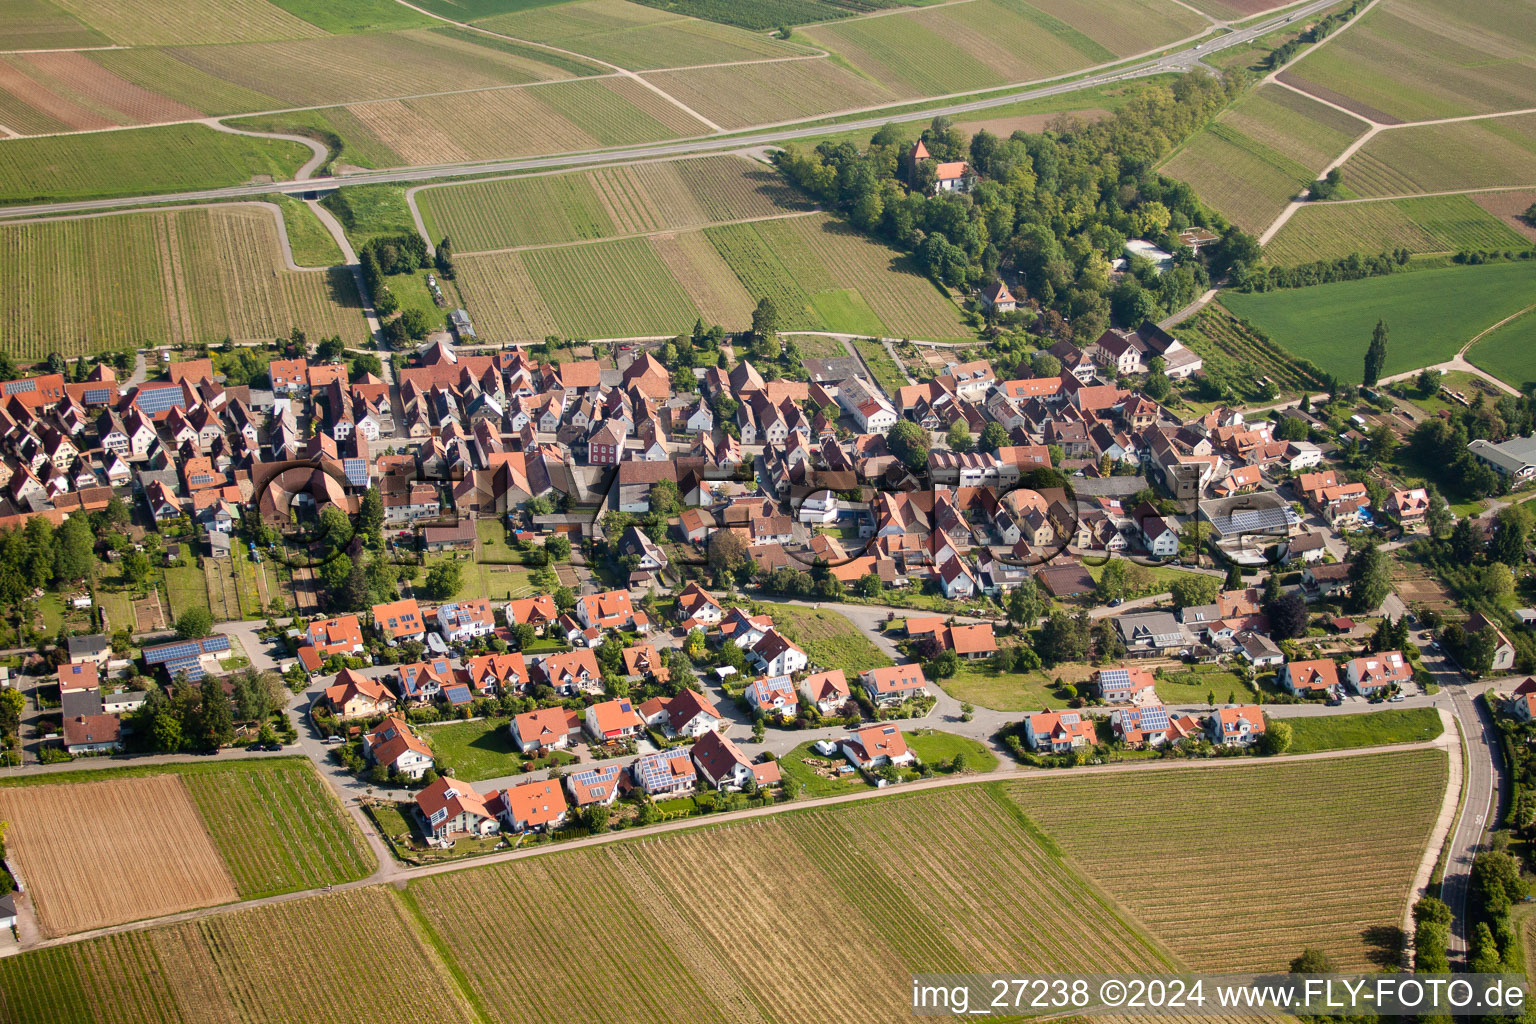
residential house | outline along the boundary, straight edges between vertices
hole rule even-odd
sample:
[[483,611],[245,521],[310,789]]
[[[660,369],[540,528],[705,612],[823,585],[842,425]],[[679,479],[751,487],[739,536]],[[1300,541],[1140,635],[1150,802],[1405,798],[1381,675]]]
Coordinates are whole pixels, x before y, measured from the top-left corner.
[[915,664],[892,666],[869,669],[860,674],[859,680],[870,699],[877,707],[891,707],[898,706],[907,700],[930,695],[921,665]]
[[1281,667],[1277,675],[1277,683],[1291,694],[1301,696],[1336,696],[1339,692],[1338,664],[1328,658],[1289,662]]
[[589,706],[585,711],[584,722],[586,730],[594,739],[605,742],[625,740],[633,737],[643,730],[644,723],[629,699],[614,699]]
[[390,647],[407,640],[420,642],[425,640],[425,624],[414,597],[394,602],[374,605],[371,610],[374,625]]
[[900,767],[915,764],[917,760],[916,755],[910,750],[900,729],[895,724],[875,724],[858,730],[839,742],[841,752],[854,767],[864,770],[874,770],[890,765]]
[[1031,714],[1025,718],[1025,736],[1028,747],[1032,750],[1050,753],[1062,753],[1092,746],[1097,742],[1095,726],[1090,719],[1076,711],[1050,711]]
[[735,743],[721,733],[711,732],[703,735],[692,747],[692,757],[699,778],[710,787],[719,790],[739,791],[748,785],[749,781],[760,787],[776,784],[781,780],[777,762],[770,761],[754,764],[750,762]]
[[789,718],[794,717],[798,707],[798,697],[793,684],[788,676],[768,676],[764,675],[754,680],[747,688],[745,692],[746,699],[754,710],[766,716],[777,714]]
[[1118,708],[1111,712],[1110,723],[1115,736],[1129,748],[1138,749],[1164,746],[1170,739],[1172,722],[1167,710],[1161,703],[1154,702],[1148,704],[1124,708]]
[[462,676],[466,678],[471,688],[482,693],[516,693],[526,688],[531,679],[522,652],[507,652],[487,654],[466,659]]
[[453,835],[486,836],[494,834],[500,830],[499,819],[487,806],[485,797],[474,790],[472,786],[455,778],[443,776],[416,795],[416,808],[424,829],[431,837],[440,841]]
[[671,698],[653,698],[640,705],[639,714],[647,726],[658,729],[665,738],[683,737],[696,738],[719,728],[725,721],[716,705],[705,695],[697,691],[684,688]]
[[305,630],[308,642],[322,659],[327,659],[334,655],[348,655],[361,653],[364,649],[361,626],[356,615],[345,615],[311,622]]
[[566,708],[555,706],[514,715],[508,727],[513,742],[519,751],[531,754],[539,754],[551,750],[561,750],[570,747],[573,734],[581,730],[581,718],[577,713]]
[[690,582],[678,596],[676,600],[676,615],[685,628],[691,629],[695,626],[706,627],[720,623],[723,617],[722,605],[696,582]]
[[769,676],[789,676],[806,668],[809,663],[809,656],[792,641],[771,626],[748,652],[748,659],[757,665],[761,672]]
[[639,758],[631,768],[634,780],[652,798],[679,797],[692,793],[696,787],[698,775],[693,764],[691,746],[681,746],[645,755]]
[[1404,529],[1413,528],[1424,521],[1429,507],[1429,500],[1426,488],[1414,488],[1392,492],[1385,503],[1385,512],[1397,520]]
[[1379,653],[1353,659],[1345,664],[1345,674],[1351,688],[1360,695],[1369,697],[1381,695],[1394,687],[1402,687],[1413,679],[1413,667],[1400,651],[1385,651]]
[[1265,634],[1251,630],[1243,630],[1236,633],[1233,638],[1240,652],[1247,662],[1257,670],[1280,666],[1285,662],[1285,655],[1278,645]]
[[597,594],[583,596],[578,602],[576,608],[576,617],[582,626],[600,631],[632,629],[638,633],[649,632],[649,622],[645,615],[634,610],[628,590],[616,590]]
[[1238,705],[1218,709],[1208,718],[1207,731],[1212,744],[1226,746],[1245,747],[1255,745],[1265,732],[1267,727],[1261,706],[1255,705]]
[[1141,655],[1152,654],[1175,654],[1188,649],[1195,642],[1188,629],[1176,620],[1172,613],[1164,611],[1155,611],[1121,615],[1115,619],[1115,627],[1126,647],[1133,653]]
[[391,715],[363,736],[363,751],[368,760],[383,765],[394,774],[412,779],[419,779],[435,764],[431,751],[413,732],[402,717]]
[[105,635],[72,636],[67,638],[66,647],[70,664],[81,664],[90,663],[99,667],[107,664],[112,653],[110,644],[106,636]]
[[441,697],[446,689],[456,684],[456,675],[446,658],[436,658],[431,661],[401,665],[397,671],[402,699],[406,700],[431,701]]
[[1156,701],[1155,682],[1152,673],[1144,669],[1126,666],[1096,670],[1091,681],[1101,699],[1108,703],[1116,704],[1123,703],[1137,704]]
[[1464,629],[1467,634],[1477,634],[1491,629],[1494,640],[1494,652],[1490,670],[1496,673],[1505,673],[1513,670],[1516,658],[1516,650],[1500,627],[1480,612],[1474,612],[1464,624]]
[[800,691],[806,701],[813,705],[823,716],[830,716],[838,713],[851,700],[851,692],[843,669],[807,675],[800,683]]
[[494,613],[489,600],[484,597],[441,605],[436,612],[438,630],[447,641],[453,643],[464,643],[495,631]]
[[340,719],[364,718],[391,711],[394,706],[393,696],[380,680],[371,678],[351,669],[344,668],[337,676],[333,684],[325,690],[324,696],[334,715]]
[[80,715],[63,718],[63,744],[66,752],[72,755],[82,755],[119,752],[122,748],[122,728],[120,719],[116,715],[99,714],[95,715]]
[[558,693],[568,696],[584,693],[601,693],[603,689],[600,669],[593,651],[588,648],[579,648],[572,651],[543,657],[532,669],[535,680],[550,686]]
[[626,782],[625,769],[617,764],[608,764],[576,771],[565,777],[565,785],[572,803],[579,808],[600,804],[610,807],[619,796],[622,785]]
[[532,831],[544,831],[559,827],[567,818],[568,806],[559,780],[552,779],[526,783],[497,792],[486,804],[487,808],[498,817],[504,829],[517,833]]

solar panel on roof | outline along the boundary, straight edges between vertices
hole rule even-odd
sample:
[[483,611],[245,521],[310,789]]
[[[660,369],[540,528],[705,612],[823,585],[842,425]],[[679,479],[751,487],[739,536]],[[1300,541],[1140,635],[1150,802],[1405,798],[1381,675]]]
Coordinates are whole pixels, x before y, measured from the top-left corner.
[[1170,723],[1166,710],[1161,707],[1145,707],[1140,710],[1140,725],[1143,730],[1154,731],[1166,729]]
[[110,401],[112,391],[108,388],[96,388],[83,391],[83,400],[85,404],[102,404]]
[[1128,684],[1130,678],[1128,670],[1122,669],[1107,669],[1100,671],[1100,679],[1102,684],[1111,685],[1121,685]]
[[183,407],[185,400],[183,390],[179,387],[165,387],[139,391],[135,401],[139,409],[152,415],[166,411],[174,407]]
[[4,387],[4,392],[7,396],[21,393],[34,392],[36,389],[36,381],[32,379],[21,379],[5,382]]

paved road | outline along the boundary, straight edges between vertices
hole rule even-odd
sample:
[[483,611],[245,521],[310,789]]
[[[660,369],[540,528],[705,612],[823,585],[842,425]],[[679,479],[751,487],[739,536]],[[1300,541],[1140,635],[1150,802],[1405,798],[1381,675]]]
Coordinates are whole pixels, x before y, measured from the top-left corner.
[[[664,143],[480,163],[471,162],[364,172],[338,179],[323,178],[275,183],[257,183],[180,193],[10,207],[0,211],[0,220],[129,207],[147,203],[239,199],[273,193],[329,188],[344,184],[417,183],[467,175],[506,174],[534,170],[632,162],[775,145],[841,130],[875,130],[894,119],[889,111],[838,124],[779,128],[731,137],[701,137]],[[1337,0],[1314,0],[1304,6],[1247,27],[1208,39],[1167,55],[1065,81],[1050,82],[976,100],[941,105],[922,112],[920,116],[955,116],[1012,104],[1024,100],[1056,96],[1123,79],[1158,74],[1184,72],[1212,52],[1246,44],[1290,20],[1299,19],[1332,6]]]

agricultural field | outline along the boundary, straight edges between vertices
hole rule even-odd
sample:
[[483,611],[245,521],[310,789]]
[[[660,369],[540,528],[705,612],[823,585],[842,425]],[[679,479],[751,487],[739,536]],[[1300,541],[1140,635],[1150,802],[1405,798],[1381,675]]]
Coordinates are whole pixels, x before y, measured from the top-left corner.
[[449,971],[423,937],[420,927],[389,888],[375,887],[246,909],[163,927],[117,934],[0,959],[0,1022],[7,1024],[161,1024],[166,1021],[303,1021],[307,1024],[348,1024],[367,1017],[358,999],[340,996],[337,983],[299,966],[320,950],[367,949],[367,1006],[389,1006],[389,1019],[405,1024],[474,1024],[479,1019],[460,994]]
[[[53,937],[235,900],[238,892],[231,874],[205,829],[187,787],[174,774],[62,785],[31,785],[0,788],[0,819],[8,822],[6,844],[36,910],[44,934]],[[60,813],[67,813],[69,824],[61,827]]]
[[853,339],[852,343],[872,375],[876,384],[889,396],[894,395],[898,389],[908,385],[909,379],[892,358],[882,343],[871,339]]
[[1160,168],[1164,173],[1188,182],[1205,201],[1245,229],[1258,234],[1283,210],[1288,201],[1314,181],[1321,170],[1369,127],[1363,122],[1277,85],[1263,85],[1250,93],[1179,150]]
[[478,22],[481,27],[531,41],[553,45],[631,70],[647,70],[703,64],[731,63],[805,55],[815,51],[763,35],[619,0],[579,0],[569,3],[534,8]]
[[762,603],[763,613],[772,617],[776,628],[806,651],[812,663],[826,670],[842,669],[851,682],[862,670],[894,664],[890,658],[847,618],[837,612],[798,605]]
[[108,42],[105,36],[86,26],[50,0],[6,0],[3,19],[0,19],[0,50],[50,49],[102,45]]
[[1368,11],[1357,23],[1334,36],[1282,74],[1284,80],[1385,124],[1536,107],[1536,12],[1522,4],[1466,4],[1451,0],[1394,0]]
[[[1208,366],[1225,371],[1225,379],[1241,390],[1244,384],[1254,384],[1266,376],[1274,383],[1277,390],[1284,393],[1307,391],[1320,387],[1323,382],[1301,367],[1284,351],[1257,335],[1220,304],[1210,305],[1178,326],[1177,333],[1182,340],[1209,362]],[[1261,396],[1256,386],[1243,392],[1253,399]]]
[[1232,312],[1251,322],[1287,351],[1306,358],[1344,381],[1360,381],[1363,356],[1377,319],[1385,319],[1390,329],[1385,374],[1395,374],[1445,361],[1482,330],[1536,302],[1536,281],[1527,262],[1409,271],[1364,280],[1258,293],[1223,292],[1221,300]]
[[368,169],[393,166],[403,163],[403,157],[385,145],[346,107],[335,107],[324,110],[307,110],[229,119],[225,122],[233,126],[263,131],[311,136],[325,143],[330,150],[331,166],[321,168],[320,173],[351,168]]
[[1511,186],[1536,186],[1536,113],[1456,123],[1403,128],[1382,132],[1363,146],[1343,166],[1344,182],[1353,194],[1364,197],[1400,195]]
[[111,72],[82,53],[67,51],[0,56],[0,103],[10,128],[23,133],[92,129],[153,123],[199,117],[199,109],[167,98]]
[[757,63],[648,73],[644,77],[693,110],[730,131],[763,124],[787,122],[850,109],[882,105],[912,97],[909,93],[898,93],[829,59]]
[[132,46],[223,43],[308,38],[324,35],[321,29],[265,0],[210,0],[199,4],[197,18],[188,18],[184,5],[169,0],[52,0],[55,4],[117,44]]
[[1198,9],[1215,18],[1232,21],[1242,20],[1280,6],[1284,6],[1283,0],[1189,0],[1189,5]]
[[373,32],[414,27],[435,22],[427,16],[389,0],[270,0],[290,13],[326,31],[334,33]]
[[1390,709],[1370,713],[1301,717],[1288,720],[1293,730],[1293,742],[1289,752],[1297,754],[1393,744],[1422,742],[1440,737],[1445,727],[1436,708]]
[[252,899],[361,879],[374,871],[374,859],[360,832],[307,759],[295,758],[219,766],[221,770],[187,773],[182,777],[208,830],[228,866],[242,899]]
[[[811,922],[839,922],[839,933],[864,939],[837,943],[837,977],[861,993],[861,1015],[891,1021],[905,1014],[912,970],[987,971],[1025,962],[1040,970],[1087,970],[1109,962],[1129,970],[1165,970],[1170,958],[1125,920],[1031,829],[1001,795],[982,784],[699,828],[415,880],[405,894],[453,958],[489,1019],[499,1024],[558,1019],[569,1005],[602,1005],[616,1022],[825,1020],[826,965],[820,956],[807,956]],[[535,903],[564,925],[540,935],[541,955],[570,969],[542,974],[504,969],[526,940],[504,923]],[[1054,916],[1048,927],[1019,927],[1018,906],[1070,895],[1073,913]],[[678,913],[697,893],[697,881],[676,864],[711,864],[711,906],[705,913]],[[611,941],[618,921],[627,941]]]
[[531,176],[423,189],[415,195],[431,237],[450,236],[458,253],[578,241],[702,226],[721,221],[767,217],[811,209],[771,167],[737,156],[726,156],[637,164],[569,174]]
[[[267,340],[301,326],[313,336],[337,334],[352,342],[365,331],[352,278],[345,270],[289,271],[283,263],[273,208],[263,205],[225,205],[0,226],[0,257],[10,269],[9,286],[0,292],[0,347],[18,357],[41,358],[49,349],[72,355],[155,342],[190,343],[222,339]],[[129,251],[139,258],[123,260]]]
[[[646,5],[753,30],[775,29],[783,25],[795,25],[842,18],[861,13],[904,6],[921,6],[938,0],[911,0],[910,4],[899,0],[755,0],[750,4],[742,4],[729,0],[634,0]],[[550,0],[534,0],[535,4]]]
[[849,20],[806,29],[807,37],[841,57],[862,73],[903,96],[950,94],[1052,76],[1146,50],[1202,31],[1209,23],[1181,5],[1155,0],[1110,4],[1097,0],[1046,0],[1030,5],[1003,0],[976,0],[970,3],[915,10],[876,18]]
[[1369,255],[1405,248],[1414,253],[1450,253],[1467,250],[1527,249],[1531,242],[1466,195],[1454,195],[1370,202],[1323,203],[1308,205],[1298,210],[1266,246],[1266,256],[1277,265],[1294,265],[1319,260],[1329,260],[1355,253]]
[[276,203],[281,211],[295,262],[298,266],[315,268],[337,266],[344,262],[343,255],[334,238],[311,209],[298,199],[284,195],[275,195],[269,200]]
[[288,180],[311,154],[307,148],[291,142],[219,133],[201,124],[182,124],[90,135],[8,140],[0,149],[0,205],[170,192],[243,184],[255,180]]
[[1518,318],[1490,333],[1468,351],[1466,358],[1475,365],[1515,388],[1523,390],[1536,380],[1536,313],[1528,312]]
[[[1195,970],[1280,970],[1306,946],[1324,949],[1340,970],[1372,970],[1397,962],[1401,945],[1400,923],[1447,784],[1447,758],[1442,751],[1407,751],[1315,761],[1150,771],[1009,783],[1005,791],[1070,857]],[[1198,893],[1219,893],[1223,910],[1219,916],[1189,912]],[[1340,881],[1341,865],[1348,864],[1348,880]]]
[[1527,219],[1526,214],[1536,203],[1536,190],[1512,190],[1508,191],[1478,193],[1472,197],[1477,204],[1497,217],[1500,221],[1526,239],[1536,243],[1536,220]]

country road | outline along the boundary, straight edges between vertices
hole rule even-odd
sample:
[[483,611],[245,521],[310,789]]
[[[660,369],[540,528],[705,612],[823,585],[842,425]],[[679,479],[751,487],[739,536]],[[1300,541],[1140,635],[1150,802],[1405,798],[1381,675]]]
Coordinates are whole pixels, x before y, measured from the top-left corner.
[[[662,143],[485,162],[468,162],[361,172],[341,178],[319,178],[273,183],[255,183],[185,192],[17,206],[0,209],[0,220],[112,209],[167,202],[210,201],[246,198],[278,192],[320,191],[344,185],[412,183],[563,167],[576,168],[776,145],[835,132],[876,129],[900,116],[889,111],[835,124],[814,124],[721,136],[701,136]],[[1199,41],[1181,50],[1127,65],[1123,62],[1083,76],[1019,88],[979,99],[943,104],[918,112],[918,116],[955,116],[1068,93],[1129,78],[1187,71],[1209,53],[1241,46],[1289,22],[1329,8],[1336,0],[1316,0],[1248,27]]]

